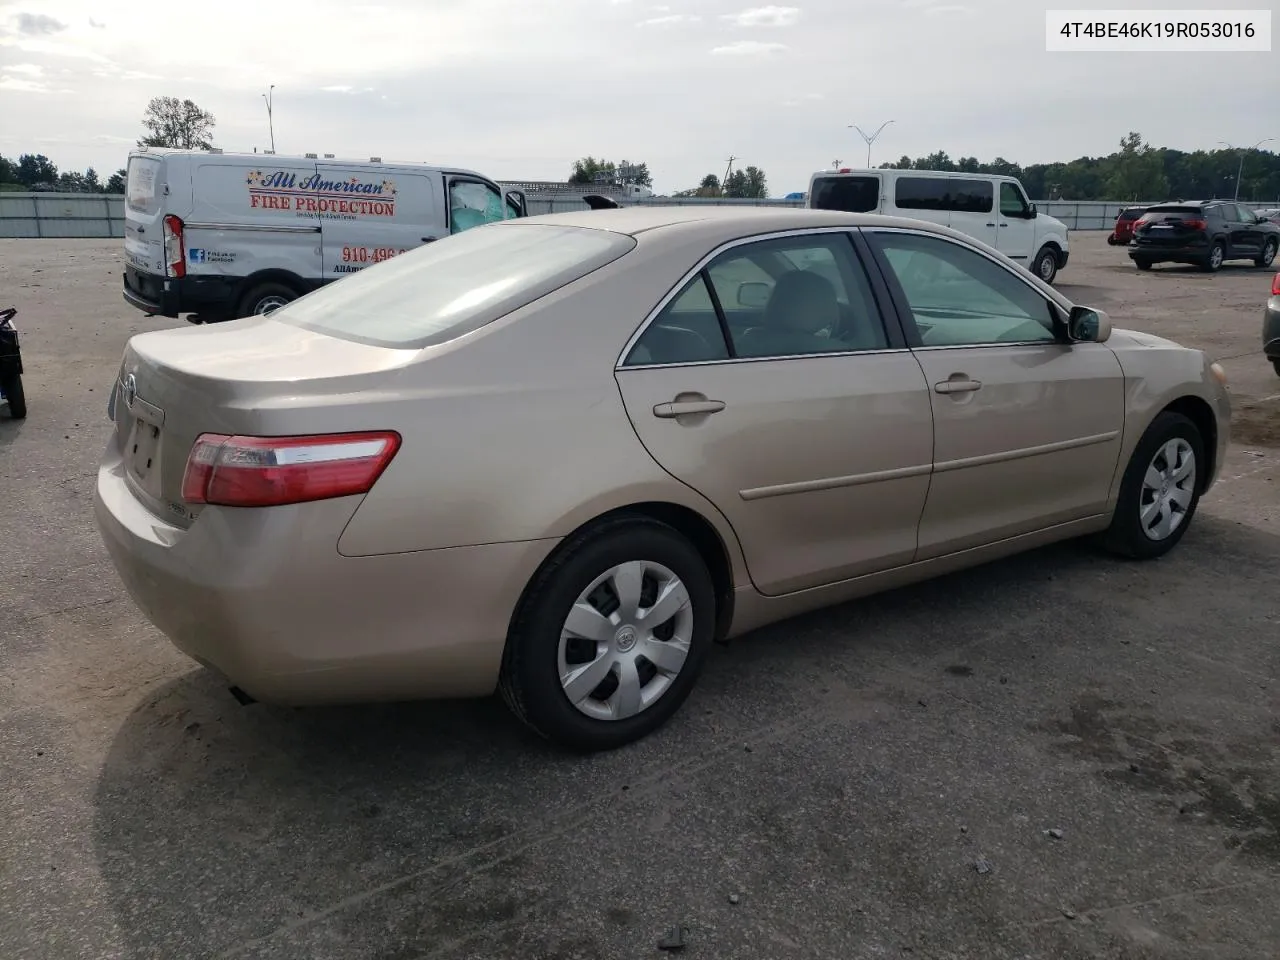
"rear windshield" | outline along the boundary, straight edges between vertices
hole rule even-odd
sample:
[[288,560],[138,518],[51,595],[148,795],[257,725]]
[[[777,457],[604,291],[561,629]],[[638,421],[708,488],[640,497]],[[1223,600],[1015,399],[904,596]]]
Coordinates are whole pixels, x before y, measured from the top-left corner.
[[1118,218],[1119,220],[1124,221],[1136,220],[1144,213],[1144,209],[1128,209],[1121,212]]
[[1186,217],[1202,217],[1204,212],[1202,207],[1170,205],[1156,206],[1148,208],[1145,212],[1149,214],[1174,214]]
[[160,161],[154,158],[134,156],[129,159],[126,186],[126,197],[128,206],[136,211],[143,212],[152,212],[154,208],[157,176],[161,166]]
[[637,244],[630,236],[596,229],[505,221],[476,228],[439,240],[332,283],[271,313],[274,319],[348,340],[394,348],[420,348],[447,342],[499,318],[621,257]]
[[809,205],[813,209],[832,210],[853,213],[868,213],[878,210],[880,195],[880,182],[877,176],[838,176],[817,178],[813,181]]

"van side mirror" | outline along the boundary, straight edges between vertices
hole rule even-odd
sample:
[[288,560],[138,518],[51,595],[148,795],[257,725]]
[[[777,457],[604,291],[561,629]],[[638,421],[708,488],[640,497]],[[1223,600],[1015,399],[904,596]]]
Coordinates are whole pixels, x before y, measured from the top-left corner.
[[1067,337],[1074,342],[1094,342],[1101,343],[1107,341],[1111,334],[1111,323],[1106,313],[1100,310],[1083,306],[1074,306],[1069,315],[1067,323]]
[[1030,202],[1028,210],[1028,219],[1034,219],[1038,214],[1038,210],[1037,206],[1034,202]]

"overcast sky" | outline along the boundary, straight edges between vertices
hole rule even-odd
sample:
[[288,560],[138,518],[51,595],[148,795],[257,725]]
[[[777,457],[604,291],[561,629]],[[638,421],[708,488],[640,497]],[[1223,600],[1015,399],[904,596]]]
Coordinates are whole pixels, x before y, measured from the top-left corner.
[[[835,161],[865,164],[867,149],[850,123],[869,131],[893,119],[874,146],[873,163],[944,149],[955,156],[1002,157],[1026,164],[1108,153],[1129,129],[1157,144],[1192,149],[1280,136],[1280,53],[1046,54],[1044,12],[1047,7],[1196,7],[1196,3],[1011,0],[664,0],[387,0],[365,4],[324,0],[225,0],[204,4],[99,0],[0,0],[0,155],[42,151],[64,170],[95,166],[104,176],[123,165],[149,97],[163,94],[192,99],[216,116],[215,144],[229,150],[263,149],[269,142],[263,93],[273,82],[278,152],[322,152],[465,165],[501,179],[564,179],[573,159],[587,154],[648,162],[660,192],[692,186],[707,172],[722,173],[730,154],[766,170],[773,195],[806,188],[809,174]],[[1275,0],[1242,0],[1230,6],[1267,8]]]

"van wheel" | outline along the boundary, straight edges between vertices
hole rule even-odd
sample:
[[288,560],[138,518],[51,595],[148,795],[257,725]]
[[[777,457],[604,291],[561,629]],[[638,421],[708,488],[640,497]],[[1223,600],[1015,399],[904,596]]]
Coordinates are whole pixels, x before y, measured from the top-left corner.
[[15,374],[0,382],[0,393],[4,393],[9,409],[9,414],[12,419],[24,419],[27,414],[27,408],[21,375]]
[[242,299],[236,317],[245,317],[267,314],[298,298],[297,292],[288,286],[277,282],[268,282],[254,286]]
[[1057,253],[1051,246],[1044,246],[1037,254],[1033,267],[1033,271],[1044,283],[1052,283],[1057,274]]

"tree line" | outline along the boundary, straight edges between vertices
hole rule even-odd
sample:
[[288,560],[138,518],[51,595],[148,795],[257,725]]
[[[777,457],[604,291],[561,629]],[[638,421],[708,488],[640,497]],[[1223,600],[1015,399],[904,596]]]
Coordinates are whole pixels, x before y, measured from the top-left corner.
[[[768,198],[768,184],[764,171],[752,165],[727,173],[722,184],[720,177],[713,173],[707,174],[697,186],[672,193],[673,197],[719,197],[753,199]],[[652,178],[647,163],[633,164],[627,161],[617,163],[588,155],[574,162],[567,182],[574,185],[609,184],[632,184],[652,188]]]
[[[16,161],[0,156],[0,192],[35,191],[123,194],[126,188],[126,171],[123,167],[103,180],[97,170],[91,167],[83,171],[60,171],[48,157],[42,154],[21,154]],[[142,122],[145,134],[136,142],[139,147],[165,147],[185,149],[207,149],[212,146],[212,132],[216,121],[213,115],[190,100],[173,97],[155,97],[150,100],[145,109]]]
[[1064,163],[1022,165],[999,157],[985,163],[973,157],[952,158],[944,151],[913,159],[904,155],[898,161],[879,165],[889,169],[923,169],[996,174],[1018,177],[1032,198],[1089,201],[1153,201],[1169,199],[1207,199],[1236,196],[1236,176],[1240,173],[1239,199],[1249,201],[1280,199],[1280,154],[1266,150],[1215,149],[1189,152],[1167,147],[1154,147],[1144,141],[1140,134],[1133,131],[1120,140],[1120,149],[1104,157],[1083,157]]

